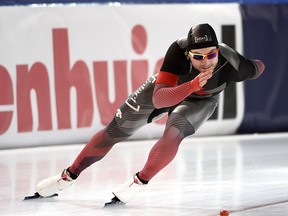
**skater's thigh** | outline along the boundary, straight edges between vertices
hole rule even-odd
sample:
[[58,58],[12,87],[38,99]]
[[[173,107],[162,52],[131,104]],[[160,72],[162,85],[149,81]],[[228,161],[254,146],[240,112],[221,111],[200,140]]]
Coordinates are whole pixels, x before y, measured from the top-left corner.
[[140,128],[148,123],[148,119],[151,114],[155,109],[155,108],[152,102],[152,98],[154,87],[155,77],[150,77],[145,83],[127,98],[124,102],[117,110],[114,117],[113,121],[108,126],[110,129],[117,130],[117,129],[124,133],[128,135],[132,135]]

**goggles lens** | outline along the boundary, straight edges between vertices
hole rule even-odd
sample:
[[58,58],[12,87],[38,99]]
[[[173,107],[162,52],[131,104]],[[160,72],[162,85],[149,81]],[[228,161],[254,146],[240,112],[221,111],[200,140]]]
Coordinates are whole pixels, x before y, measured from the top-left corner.
[[218,50],[215,50],[217,51],[208,54],[204,54],[192,53],[193,52],[189,51],[189,56],[196,60],[204,60],[206,58],[209,60],[215,58],[217,56],[218,52]]

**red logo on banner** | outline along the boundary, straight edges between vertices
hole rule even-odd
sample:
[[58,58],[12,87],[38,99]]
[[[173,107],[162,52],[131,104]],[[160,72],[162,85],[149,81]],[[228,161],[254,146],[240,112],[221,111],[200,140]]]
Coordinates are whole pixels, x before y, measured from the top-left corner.
[[[130,93],[127,88],[128,64],[130,64],[131,72],[131,78],[133,91],[137,89],[149,76],[148,68],[149,64],[148,60],[113,60],[113,67],[115,88],[115,98],[114,102],[109,102],[108,65],[108,61],[92,61],[93,73],[90,73],[87,64],[84,60],[79,60],[75,62],[70,62],[70,54],[67,29],[53,29],[52,35],[53,39],[54,80],[52,79],[45,64],[40,62],[36,62],[31,66],[24,64],[16,65],[16,102],[17,114],[18,132],[27,132],[32,131],[33,126],[32,104],[30,95],[32,90],[36,92],[37,106],[33,110],[37,110],[39,131],[52,130],[52,104],[51,100],[55,99],[58,129],[71,129],[71,118],[70,91],[72,87],[76,90],[77,116],[77,128],[91,127],[94,114],[93,99],[96,100],[102,125],[107,125],[112,119],[119,105],[124,102]],[[0,97],[0,105],[14,105],[15,101],[13,97],[13,83],[9,74],[6,68],[0,65],[0,84],[1,88]],[[136,54],[140,55],[144,53],[147,47],[147,35],[144,27],[140,25],[136,25],[132,30],[131,41],[133,49]],[[9,129],[12,119],[13,111],[0,111],[0,135]],[[154,68],[154,73],[160,70],[163,59],[161,58],[157,62]],[[51,82],[54,82],[55,89],[51,89]],[[93,91],[95,91],[96,99],[93,98]],[[90,84],[94,82],[95,90]]]

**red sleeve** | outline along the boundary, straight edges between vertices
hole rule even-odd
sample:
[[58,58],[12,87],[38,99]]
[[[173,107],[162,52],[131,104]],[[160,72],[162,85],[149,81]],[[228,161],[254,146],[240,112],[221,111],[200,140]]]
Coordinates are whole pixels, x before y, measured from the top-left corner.
[[159,72],[156,82],[157,83],[166,84],[172,87],[177,85],[178,79],[179,79],[177,75],[167,72],[162,71],[160,72]]
[[156,82],[153,95],[153,103],[156,108],[170,107],[175,105],[181,102],[182,101],[191,94],[193,93],[193,86],[191,82],[189,81],[177,86],[178,76],[168,72],[165,72],[161,71],[158,76]]

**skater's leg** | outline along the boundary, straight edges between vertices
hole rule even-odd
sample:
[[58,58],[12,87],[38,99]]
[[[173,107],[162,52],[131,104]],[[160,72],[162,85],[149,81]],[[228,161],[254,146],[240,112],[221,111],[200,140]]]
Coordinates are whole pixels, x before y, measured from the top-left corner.
[[[145,186],[151,178],[173,160],[177,152],[179,145],[185,136],[194,132],[193,128],[185,118],[180,115],[176,114],[172,114],[169,118],[167,124],[164,134],[154,146],[151,150],[149,155],[148,160],[145,166],[141,172],[134,175],[124,184],[115,190],[114,189],[113,193],[118,199],[124,203],[128,202],[139,192],[145,188]],[[113,204],[115,198],[113,198],[110,204]]]
[[168,122],[167,120],[166,128],[163,135],[150,151],[148,159],[143,169],[139,173],[139,177],[144,180],[148,181],[173,160],[178,150],[179,145],[184,138],[195,133],[199,128],[213,113],[218,104],[218,96],[209,99],[203,100],[189,101],[185,101],[175,108],[169,117]]
[[[97,161],[101,160],[109,151],[113,146],[114,144],[127,138],[129,135],[122,132],[116,128],[115,121],[112,121],[110,125],[106,128],[102,130],[95,134],[85,146],[76,159],[72,165],[67,169],[65,169],[62,173],[52,177],[43,180],[37,184],[37,191],[41,196],[45,197],[50,196],[72,185],[74,181],[79,175],[82,171]],[[112,126],[114,129],[114,138],[109,133]]]
[[120,137],[111,137],[108,132],[106,128],[102,130],[101,130],[92,137],[77,157],[73,163],[69,168],[70,172],[77,176],[85,169],[94,163],[102,159],[110,150],[113,146],[114,144],[126,139],[130,136],[126,134]]
[[174,113],[176,114],[171,114],[169,118],[163,135],[156,143],[151,150],[149,154],[148,159],[143,169],[139,173],[140,178],[146,181],[150,181],[153,176],[154,176],[161,170],[171,162],[177,154],[178,148],[181,142],[185,137],[194,133],[195,131],[192,125],[181,115]]

